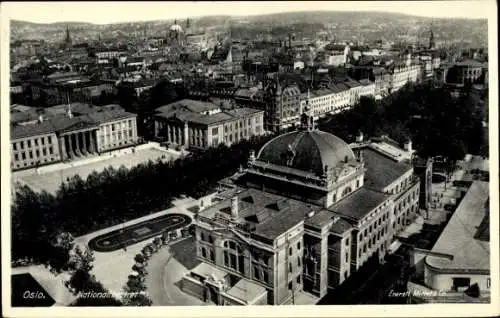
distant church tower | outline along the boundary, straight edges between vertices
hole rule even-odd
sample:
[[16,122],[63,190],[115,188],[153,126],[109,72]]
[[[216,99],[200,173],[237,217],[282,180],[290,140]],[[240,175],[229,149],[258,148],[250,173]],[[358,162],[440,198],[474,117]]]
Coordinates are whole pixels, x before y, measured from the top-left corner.
[[68,49],[72,47],[72,40],[70,34],[69,27],[67,24],[66,31],[66,36],[64,42],[64,46],[67,50]]
[[429,41],[429,45],[428,49],[434,49],[435,47],[434,35],[432,29],[430,31]]

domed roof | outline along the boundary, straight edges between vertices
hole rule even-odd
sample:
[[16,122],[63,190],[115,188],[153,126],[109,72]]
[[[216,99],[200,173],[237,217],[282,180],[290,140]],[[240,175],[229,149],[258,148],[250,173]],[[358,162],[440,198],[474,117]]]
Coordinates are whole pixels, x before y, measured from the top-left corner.
[[281,135],[274,138],[264,145],[258,153],[257,160],[283,166],[287,166],[293,168],[304,171],[322,174],[325,166],[332,167],[336,167],[338,164],[347,160],[355,160],[355,156],[348,144],[341,139],[329,133],[316,130],[310,131],[297,131]]
[[175,24],[171,26],[170,29],[172,31],[179,32],[183,32],[183,30],[181,26],[177,24]]

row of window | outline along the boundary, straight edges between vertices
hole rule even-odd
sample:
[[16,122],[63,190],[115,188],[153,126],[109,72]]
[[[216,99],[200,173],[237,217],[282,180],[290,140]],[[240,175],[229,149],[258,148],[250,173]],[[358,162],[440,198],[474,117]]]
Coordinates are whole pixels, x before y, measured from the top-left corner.
[[30,148],[33,146],[32,145],[36,147],[40,145],[42,145],[42,146],[46,144],[48,145],[52,143],[53,139],[56,139],[52,136],[41,136],[43,137],[38,137],[33,139],[23,140],[25,141],[13,142],[12,144],[14,152],[15,151],[19,150],[18,149],[22,150],[26,148]]
[[386,227],[385,223],[386,219],[387,221],[389,217],[389,213],[387,210],[385,213],[372,223],[366,228],[365,227],[364,232],[360,232],[359,235],[359,241],[361,241],[365,236],[365,238],[379,227],[383,224],[381,223],[384,222],[384,224]]
[[[104,131],[108,131],[110,130],[113,132],[118,130],[122,130],[131,129],[132,127],[132,119],[127,120],[129,121],[124,121],[103,126]],[[109,129],[110,128],[112,129]]]
[[119,147],[123,145],[132,144],[135,142],[132,140],[126,140],[118,142],[119,143],[113,142],[105,144],[103,139],[101,137],[101,147],[104,148],[110,148]]
[[[375,246],[380,240],[384,238],[384,236],[388,231],[388,227],[386,224],[386,226],[379,230],[378,233],[366,242],[359,248],[358,253],[359,257],[362,257],[367,251],[368,250]],[[384,244],[382,244],[382,251],[384,247]]]
[[131,128],[130,130],[126,131],[119,131],[114,133],[101,135],[101,141],[104,139],[102,139],[104,136],[106,140],[113,140],[117,139],[119,140],[123,138],[132,138],[133,136],[133,132]]
[[397,204],[396,209],[395,207],[396,213],[394,214],[397,214],[405,208],[406,208],[406,206],[411,204],[411,201],[416,199],[418,194],[417,195],[417,190],[415,190],[411,193]]
[[46,148],[38,149],[34,150],[24,151],[17,153],[14,154],[14,160],[17,161],[21,160],[32,159],[40,157],[40,153],[42,156],[53,155],[54,151],[52,146],[51,146],[47,148]]
[[[35,163],[33,162],[29,163],[25,161],[26,162],[18,163],[20,162],[13,164],[14,169],[15,168],[19,168],[31,166],[35,165]],[[51,157],[48,157],[41,159],[36,163],[47,163],[52,162],[58,160],[57,158]]]

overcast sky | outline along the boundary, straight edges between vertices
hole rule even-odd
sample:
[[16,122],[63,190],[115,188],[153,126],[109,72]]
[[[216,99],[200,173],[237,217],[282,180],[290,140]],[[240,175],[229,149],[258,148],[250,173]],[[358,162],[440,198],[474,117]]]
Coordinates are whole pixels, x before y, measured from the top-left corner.
[[361,2],[357,1],[348,1],[342,2],[330,1],[258,2],[149,2],[85,2],[72,3],[68,2],[3,3],[6,14],[12,19],[43,23],[78,21],[102,24],[120,22],[156,20],[217,15],[233,15],[238,16],[285,12],[326,10],[335,11],[379,11],[403,13],[420,16],[439,17],[472,18],[487,18],[492,12],[496,12],[495,2],[488,0],[475,0],[471,1],[392,1],[388,2],[380,1]]

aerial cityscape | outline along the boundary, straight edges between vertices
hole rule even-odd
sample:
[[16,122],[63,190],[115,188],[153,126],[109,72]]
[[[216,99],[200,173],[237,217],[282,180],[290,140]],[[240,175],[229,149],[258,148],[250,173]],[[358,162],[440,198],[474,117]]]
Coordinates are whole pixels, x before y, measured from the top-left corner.
[[440,18],[374,11],[324,11],[250,15],[189,16],[187,11],[172,19],[100,24],[80,21],[44,23],[10,20],[10,161],[11,177],[10,250],[11,288],[10,307],[323,305],[491,303],[490,234],[490,182],[488,36],[488,19]]

